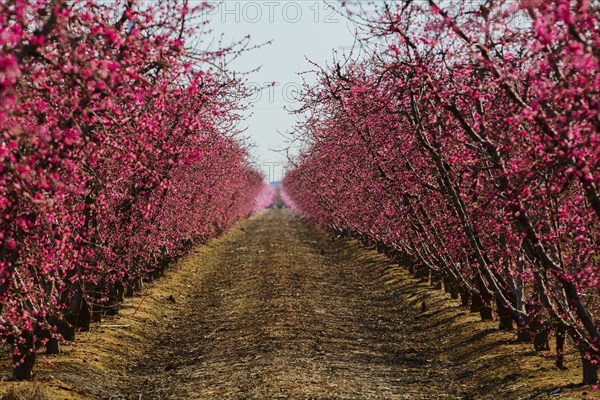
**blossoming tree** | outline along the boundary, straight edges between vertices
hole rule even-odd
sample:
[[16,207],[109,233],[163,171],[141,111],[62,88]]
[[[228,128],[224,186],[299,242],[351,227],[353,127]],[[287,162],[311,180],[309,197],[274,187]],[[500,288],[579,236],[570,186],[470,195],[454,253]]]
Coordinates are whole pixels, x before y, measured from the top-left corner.
[[485,319],[490,319],[495,306],[503,329],[511,329],[515,322],[521,339],[532,337],[537,350],[547,348],[549,331],[557,333],[558,364],[562,366],[562,348],[566,331],[579,348],[583,362],[584,383],[596,383],[600,359],[598,254],[600,226],[600,143],[599,84],[600,6],[597,2],[556,0],[546,2],[512,1],[438,4],[432,0],[422,2],[383,3],[366,12],[349,13],[364,29],[365,57],[318,71],[319,84],[305,87],[302,113],[305,117],[300,128],[309,144],[284,180],[284,188],[299,209],[325,226],[356,236],[409,265],[412,270],[461,298]]

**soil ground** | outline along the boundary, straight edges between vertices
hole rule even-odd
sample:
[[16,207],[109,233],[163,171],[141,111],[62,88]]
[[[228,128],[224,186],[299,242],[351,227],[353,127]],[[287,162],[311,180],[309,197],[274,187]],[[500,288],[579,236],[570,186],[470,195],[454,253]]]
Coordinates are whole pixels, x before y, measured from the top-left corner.
[[[284,210],[267,210],[241,223],[220,238],[202,246],[156,282],[146,286],[138,297],[127,299],[117,316],[108,318],[90,332],[81,333],[74,344],[65,346],[60,356],[40,357],[33,382],[0,382],[0,399],[395,399],[495,399],[598,398],[598,392],[574,385],[581,380],[577,355],[571,351],[566,356],[567,371],[554,368],[552,356],[533,353],[530,345],[513,343],[514,333],[498,332],[496,322],[484,322],[444,294],[415,279],[374,251],[366,250],[355,241],[332,236]],[[11,370],[8,359],[1,365],[7,376]]]

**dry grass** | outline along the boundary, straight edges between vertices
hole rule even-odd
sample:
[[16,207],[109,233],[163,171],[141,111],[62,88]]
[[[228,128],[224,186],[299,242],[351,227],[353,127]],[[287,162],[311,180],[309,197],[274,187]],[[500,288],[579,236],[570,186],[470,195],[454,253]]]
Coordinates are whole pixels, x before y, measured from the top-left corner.
[[42,385],[21,385],[21,387],[16,386],[16,385],[10,388],[4,393],[0,394],[0,400],[46,400],[51,398],[47,389]]
[[[270,210],[243,222],[221,238],[199,248],[158,283],[145,287],[141,297],[126,300],[119,316],[109,319],[91,332],[82,334],[76,345],[67,347],[62,355],[48,359],[52,364],[40,363],[34,383],[0,382],[0,395],[0,399],[81,399],[85,398],[156,399],[460,399],[504,399],[589,398],[597,395],[588,388],[569,387],[580,380],[577,356],[569,354],[566,371],[553,368],[553,359],[532,353],[529,345],[515,344],[513,334],[496,331],[496,323],[482,322],[444,294],[416,281],[373,251],[363,250],[354,240],[336,239],[282,210]],[[424,300],[428,311],[420,310]]]

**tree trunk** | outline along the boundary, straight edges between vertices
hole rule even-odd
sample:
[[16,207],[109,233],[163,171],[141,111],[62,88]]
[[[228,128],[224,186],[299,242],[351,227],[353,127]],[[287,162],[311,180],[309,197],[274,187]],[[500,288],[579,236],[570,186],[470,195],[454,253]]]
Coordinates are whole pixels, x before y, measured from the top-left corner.
[[453,287],[450,293],[451,299],[457,299],[459,298],[459,294],[458,290],[454,287]]
[[491,307],[482,299],[480,293],[473,293],[471,300],[470,312],[474,313],[479,312],[482,320],[493,320],[493,311]]
[[59,341],[56,337],[51,337],[46,343],[45,347],[46,349],[46,353],[49,355],[53,355],[60,354],[61,350]]
[[564,367],[564,347],[566,332],[564,326],[557,326],[556,331],[556,366],[561,369],[565,368]]
[[482,320],[487,321],[491,321],[494,319],[493,312],[493,308],[486,304],[480,308],[480,316]]
[[[46,353],[50,355],[55,355],[61,352],[59,339],[55,336],[54,332],[45,331],[43,337],[48,339],[45,345]],[[47,323],[52,327],[57,327],[60,322],[56,316],[51,316],[47,318]]]
[[459,291],[456,284],[450,278],[446,276],[443,280],[444,288],[447,293],[450,293],[451,298],[454,299],[458,299],[459,297]]
[[527,327],[519,325],[517,325],[517,342],[520,343],[527,343],[531,342],[532,338],[532,337],[531,333]]
[[432,270],[431,273],[431,285],[434,289],[439,290],[443,289],[442,288],[442,276],[441,272]]
[[504,331],[511,331],[514,329],[513,324],[513,318],[511,314],[502,303],[499,299],[496,299],[497,312],[499,317],[499,330]]
[[19,349],[19,354],[13,354],[13,378],[16,380],[30,380],[33,376],[33,368],[36,360],[34,337],[32,332],[25,332],[20,339],[24,342],[16,342],[16,337],[14,345]]
[[587,358],[585,354],[582,355],[583,377],[583,384],[596,384],[598,381],[598,368]]
[[545,351],[549,349],[549,335],[548,328],[546,324],[542,322],[540,312],[542,307],[538,304],[527,304],[526,307],[529,317],[529,330],[533,339],[533,344],[535,351]]
[[163,274],[163,267],[159,266],[157,266],[151,273],[151,280],[156,280],[160,278]]
[[116,303],[120,303],[124,301],[125,295],[125,287],[123,283],[118,281],[114,283],[113,282],[111,291],[112,293],[112,302]]
[[533,341],[534,349],[537,351],[547,351],[550,349],[549,342],[549,331],[548,327],[544,324],[538,324],[536,332]]
[[77,325],[80,330],[86,332],[90,330],[91,318],[91,310],[89,305],[87,301],[83,299],[80,310],[77,322]]
[[91,312],[91,318],[92,322],[101,323],[102,319],[103,310],[99,299],[101,295],[99,293],[99,287],[96,288],[98,294],[96,294],[92,297]]
[[423,282],[427,282],[429,278],[429,270],[426,266],[422,265],[417,265],[415,269],[415,278],[419,279]]
[[459,291],[460,296],[461,300],[461,305],[465,307],[469,306],[470,302],[471,294],[469,290],[465,288],[460,288]]
[[59,332],[63,338],[68,341],[74,341],[76,336],[77,324],[83,300],[83,295],[82,291],[80,287],[76,287],[73,291],[72,298],[69,304],[69,306],[64,315],[63,320],[59,322],[58,326],[59,328]]
[[469,311],[472,313],[480,312],[479,311],[482,305],[481,296],[477,293],[472,293],[470,297],[471,301],[470,302],[470,306]]
[[411,275],[414,275],[416,273],[415,264],[413,261],[409,261],[406,263],[408,271]]

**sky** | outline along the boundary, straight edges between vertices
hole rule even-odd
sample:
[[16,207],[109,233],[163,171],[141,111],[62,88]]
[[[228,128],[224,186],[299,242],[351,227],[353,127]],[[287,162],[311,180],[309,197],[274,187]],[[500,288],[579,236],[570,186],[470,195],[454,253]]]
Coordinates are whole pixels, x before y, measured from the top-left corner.
[[297,117],[288,113],[283,107],[296,108],[299,104],[296,99],[296,91],[300,86],[303,78],[297,74],[312,69],[308,59],[322,65],[332,60],[334,50],[342,54],[349,51],[354,42],[353,27],[340,14],[340,4],[336,1],[311,0],[291,1],[263,1],[229,0],[215,3],[208,16],[210,27],[216,36],[223,35],[226,44],[250,34],[252,43],[256,45],[271,41],[272,43],[247,52],[233,61],[229,68],[245,72],[261,68],[248,76],[249,85],[260,87],[274,81],[275,86],[261,91],[252,98],[253,106],[242,126],[248,129],[243,133],[255,144],[251,151],[254,159],[269,181],[279,181],[282,177],[287,156],[281,150],[287,147],[286,138],[281,134],[292,130]]

